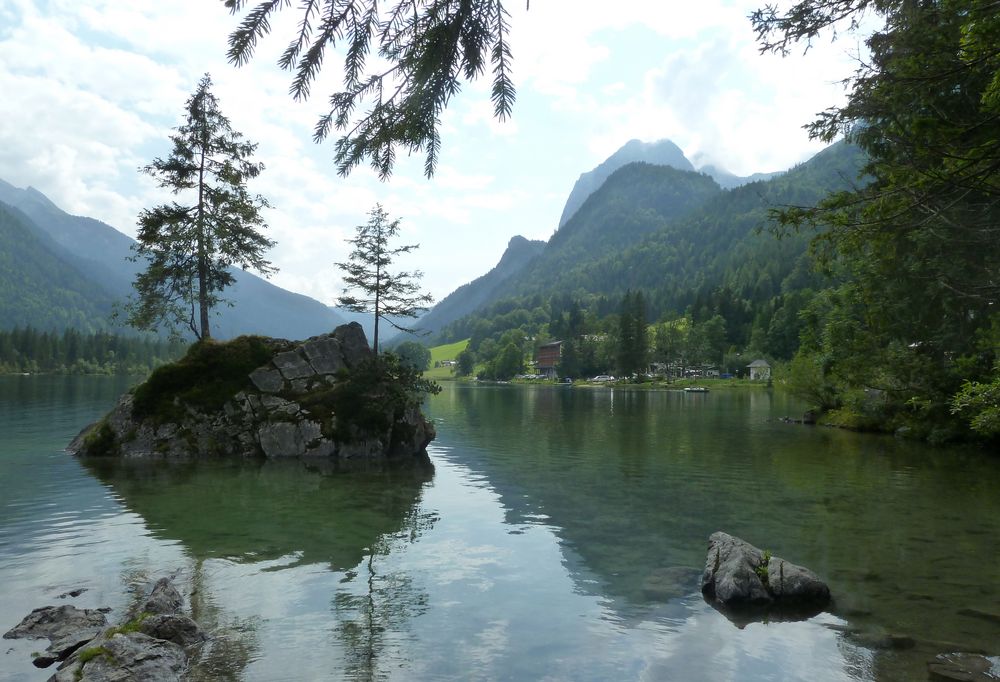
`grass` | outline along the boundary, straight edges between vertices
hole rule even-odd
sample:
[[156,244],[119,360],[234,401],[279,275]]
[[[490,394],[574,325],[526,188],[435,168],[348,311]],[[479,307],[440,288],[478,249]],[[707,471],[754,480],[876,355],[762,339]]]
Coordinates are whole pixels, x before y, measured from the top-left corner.
[[272,341],[257,336],[242,336],[227,342],[204,341],[193,344],[184,357],[176,362],[161,367],[154,371],[146,381],[135,389],[133,411],[136,416],[148,417],[159,423],[179,420],[185,416],[185,405],[206,412],[217,410],[234,394],[250,386],[248,373],[268,362],[277,350],[287,350],[275,347]]
[[435,367],[435,364],[447,360],[455,360],[459,354],[467,347],[470,339],[467,339],[453,343],[430,348],[431,354],[431,359],[430,368],[423,375],[425,378],[437,381],[446,380],[450,380],[454,378],[452,367]]

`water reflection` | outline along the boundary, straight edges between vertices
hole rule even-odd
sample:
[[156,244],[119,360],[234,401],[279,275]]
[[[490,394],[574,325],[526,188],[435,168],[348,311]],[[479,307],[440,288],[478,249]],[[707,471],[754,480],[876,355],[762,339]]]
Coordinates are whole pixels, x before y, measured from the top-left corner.
[[542,522],[560,537],[565,563],[581,592],[601,595],[625,621],[642,622],[662,604],[697,592],[707,536],[722,529],[815,570],[830,583],[835,599],[839,641],[858,659],[857,649],[881,652],[872,662],[865,656],[845,667],[869,669],[890,679],[923,676],[926,659],[947,649],[995,649],[995,628],[962,614],[972,603],[1000,603],[1000,566],[991,557],[1000,538],[1000,466],[980,453],[931,449],[886,438],[783,424],[773,419],[802,409],[786,398],[763,391],[689,395],[679,392],[456,386],[431,401],[431,413],[446,422],[452,460],[484,477],[502,501],[510,524],[520,527]]
[[[287,590],[301,590],[303,572],[314,572],[318,566],[335,580],[328,582],[330,624],[316,632],[286,632],[280,636],[296,638],[295,647],[301,651],[304,641],[322,642],[324,630],[330,629],[333,641],[320,644],[341,652],[339,666],[349,679],[374,679],[381,664],[381,654],[392,649],[389,640],[406,632],[409,621],[425,609],[427,598],[405,573],[378,571],[382,560],[401,545],[412,543],[433,526],[434,516],[417,512],[424,487],[433,479],[434,469],[427,457],[401,465],[371,465],[347,469],[321,461],[249,462],[200,461],[183,463],[87,460],[86,467],[114,492],[125,506],[142,516],[153,537],[180,542],[191,563],[184,573],[190,585],[192,616],[214,633],[211,642],[195,664],[194,679],[242,679],[248,667],[255,666],[253,677],[266,679],[276,667],[274,632],[267,633],[267,647],[261,647],[265,594],[250,595],[254,608],[241,615],[247,597],[233,605],[226,593],[240,580],[247,581],[247,571],[232,572],[241,563],[257,573],[281,574],[274,580],[286,590],[265,598],[288,599]],[[297,613],[304,619],[318,617],[315,601],[309,600]],[[296,607],[283,600],[275,606],[283,612]]]

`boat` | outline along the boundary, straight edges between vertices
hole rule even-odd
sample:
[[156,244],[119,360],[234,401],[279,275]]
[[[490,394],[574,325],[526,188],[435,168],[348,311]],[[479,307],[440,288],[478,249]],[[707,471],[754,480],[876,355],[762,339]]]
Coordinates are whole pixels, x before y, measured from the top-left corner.
[[707,387],[699,386],[692,386],[690,387],[685,387],[683,390],[690,393],[706,393],[710,391]]

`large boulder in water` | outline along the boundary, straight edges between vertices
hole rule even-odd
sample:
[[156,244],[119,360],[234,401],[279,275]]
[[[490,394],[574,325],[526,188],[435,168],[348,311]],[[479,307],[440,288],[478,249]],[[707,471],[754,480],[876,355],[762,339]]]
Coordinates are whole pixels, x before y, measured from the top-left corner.
[[435,435],[434,426],[421,414],[419,380],[390,357],[374,358],[360,324],[352,323],[337,328],[334,332],[298,343],[261,337],[241,337],[225,343],[199,342],[180,361],[157,369],[148,380],[121,398],[116,407],[102,420],[82,431],[67,448],[77,455],[177,459],[220,456],[279,459],[293,457],[353,458],[376,459],[421,455]]
[[811,571],[760,549],[738,538],[723,532],[716,532],[710,536],[705,568],[702,575],[701,588],[703,595],[708,602],[736,621],[750,621],[761,615],[795,618],[812,616],[823,610],[830,601],[829,587]]

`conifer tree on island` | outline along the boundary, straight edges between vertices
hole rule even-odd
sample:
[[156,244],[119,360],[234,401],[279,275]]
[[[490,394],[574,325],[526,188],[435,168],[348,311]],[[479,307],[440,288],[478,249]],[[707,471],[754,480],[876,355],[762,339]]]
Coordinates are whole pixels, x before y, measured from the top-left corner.
[[355,246],[347,261],[335,263],[345,274],[343,278],[347,290],[359,289],[363,296],[343,296],[338,299],[339,305],[353,312],[372,312],[375,316],[373,348],[377,355],[379,346],[379,322],[383,319],[398,330],[410,333],[417,331],[397,325],[389,317],[403,317],[414,318],[434,301],[429,294],[420,293],[418,281],[423,273],[419,271],[404,271],[392,272],[390,268],[396,256],[410,252],[419,246],[414,244],[391,248],[390,241],[398,235],[400,219],[389,221],[389,216],[379,203],[369,212],[369,221],[356,227],[356,237],[347,241]]
[[220,111],[218,99],[211,93],[211,77],[206,74],[185,105],[186,120],[171,137],[174,146],[168,158],[158,158],[140,171],[155,178],[159,184],[186,201],[159,205],[140,214],[134,260],[146,259],[146,270],[138,274],[134,283],[136,295],[126,307],[128,323],[139,330],[153,330],[164,326],[176,334],[178,326],[186,327],[200,340],[211,338],[209,311],[221,301],[220,292],[235,281],[231,268],[252,269],[266,276],[275,270],[263,254],[275,244],[260,232],[266,226],[261,211],[270,205],[261,195],[250,195],[245,183],[260,174],[264,165],[251,160],[257,145],[246,140]]

